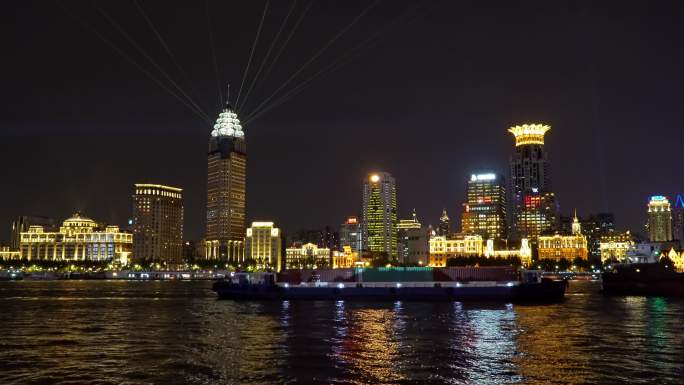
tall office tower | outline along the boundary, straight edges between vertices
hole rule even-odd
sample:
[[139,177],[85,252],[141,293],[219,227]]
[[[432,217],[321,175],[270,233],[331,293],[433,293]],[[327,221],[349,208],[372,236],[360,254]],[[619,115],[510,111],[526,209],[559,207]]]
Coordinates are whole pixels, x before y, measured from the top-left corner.
[[500,176],[493,173],[487,173],[485,174],[472,174],[467,185],[467,203],[463,204],[464,210],[462,214],[462,233],[469,234],[479,234],[485,239],[501,240],[506,239],[507,235],[506,214],[506,192],[504,179]]
[[676,198],[672,214],[673,214],[673,235],[674,239],[678,240],[680,244],[680,248],[684,248],[684,200],[681,194],[678,194]]
[[14,251],[19,250],[21,241],[21,232],[27,232],[31,226],[41,226],[49,231],[55,230],[55,221],[51,218],[39,216],[20,216],[12,222],[10,242],[10,250]]
[[245,260],[254,260],[258,269],[273,269],[276,271],[281,271],[281,236],[280,229],[275,227],[273,222],[253,222],[251,227],[246,229],[245,246]]
[[669,200],[664,196],[652,196],[648,204],[648,220],[649,240],[652,242],[667,242],[673,240],[672,223],[672,214]]
[[343,251],[345,246],[349,246],[352,252],[360,253],[362,249],[362,238],[361,225],[356,217],[352,216],[347,218],[346,222],[340,225],[339,235],[340,247],[339,251]]
[[446,209],[443,209],[442,213],[440,217],[439,223],[437,231],[437,235],[442,236],[449,236],[451,231],[450,222],[449,216],[448,215]]
[[168,186],[153,184],[135,184],[135,193],[133,197],[133,259],[138,261],[145,260],[157,263],[166,263],[171,266],[182,264],[183,246],[183,208],[182,189]]
[[246,196],[246,168],[247,156],[245,139],[239,119],[228,102],[217,119],[209,141],[208,162],[207,198],[205,248],[206,258],[233,261],[238,261],[240,257],[236,250],[240,250],[245,234]]
[[362,209],[363,215],[363,244],[364,250],[378,253],[385,252],[388,257],[393,259],[397,257],[397,207],[396,186],[395,179],[388,173],[380,172],[370,174],[364,182],[363,191],[363,205]]
[[544,134],[549,130],[551,126],[540,124],[526,124],[512,127],[508,130],[515,136],[515,151],[510,160],[510,210],[512,223],[511,228],[512,238],[528,238],[535,242],[538,235],[551,232],[557,228],[558,216],[558,206],[551,188],[551,181],[550,164],[544,149]]

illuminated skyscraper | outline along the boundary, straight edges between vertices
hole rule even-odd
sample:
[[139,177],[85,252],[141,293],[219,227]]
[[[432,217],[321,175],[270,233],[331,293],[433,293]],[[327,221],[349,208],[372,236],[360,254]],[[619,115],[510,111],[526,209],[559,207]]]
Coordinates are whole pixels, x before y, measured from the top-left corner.
[[138,260],[144,260],[175,265],[182,263],[183,235],[183,209],[182,190],[178,188],[153,184],[135,184],[135,193],[133,197],[133,259]]
[[673,239],[672,224],[672,214],[669,200],[664,196],[657,195],[651,197],[648,206],[648,220],[649,240],[652,242],[668,242]]
[[469,234],[479,234],[485,239],[501,240],[506,238],[507,234],[506,215],[506,191],[503,178],[493,173],[487,173],[485,174],[473,174],[468,182],[467,189],[467,203],[464,203],[464,211],[462,215],[462,233]]
[[551,126],[540,124],[526,124],[512,127],[508,131],[514,135],[516,150],[510,160],[510,206],[513,238],[530,238],[534,243],[538,235],[551,232],[557,228],[558,216],[558,206],[551,188],[551,181],[550,164],[544,149],[544,134],[549,130]]
[[370,174],[364,183],[363,190],[363,246],[364,250],[380,253],[383,252],[387,254],[389,258],[397,258],[397,208],[396,185],[395,180],[389,173],[381,172]]
[[245,235],[246,195],[246,168],[247,156],[245,139],[239,119],[228,102],[217,119],[209,141],[208,162],[207,205],[206,215],[207,223],[205,240],[206,252],[206,258],[211,259],[238,261],[240,257],[235,251],[240,249]]

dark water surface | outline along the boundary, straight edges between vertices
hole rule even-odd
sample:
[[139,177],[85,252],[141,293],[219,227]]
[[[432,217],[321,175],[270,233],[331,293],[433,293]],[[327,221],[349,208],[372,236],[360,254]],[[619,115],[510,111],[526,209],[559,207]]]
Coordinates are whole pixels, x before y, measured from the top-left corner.
[[19,282],[0,282],[0,384],[51,383],[123,383],[186,384],[235,383],[262,384],[287,383],[448,383],[452,384],[551,383],[684,383],[684,301],[662,298],[605,298],[598,293],[598,283],[574,282],[564,304],[539,306],[445,303],[389,302],[247,302],[217,301],[208,282],[23,281]]

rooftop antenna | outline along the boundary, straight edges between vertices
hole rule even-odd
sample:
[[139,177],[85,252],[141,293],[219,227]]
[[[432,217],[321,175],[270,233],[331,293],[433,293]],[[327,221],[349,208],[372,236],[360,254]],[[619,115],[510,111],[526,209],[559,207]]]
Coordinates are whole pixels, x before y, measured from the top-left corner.
[[230,85],[228,82],[227,86],[226,99],[226,106],[230,106]]

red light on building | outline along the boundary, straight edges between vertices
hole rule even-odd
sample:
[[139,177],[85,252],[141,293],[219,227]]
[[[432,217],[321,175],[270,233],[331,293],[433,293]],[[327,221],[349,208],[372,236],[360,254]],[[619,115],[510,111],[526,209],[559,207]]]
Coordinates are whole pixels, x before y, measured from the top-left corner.
[[349,217],[347,220],[347,224],[354,224],[358,223],[358,221],[356,217]]
[[540,208],[541,204],[541,196],[525,195],[524,200],[524,204],[526,209]]

